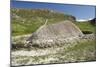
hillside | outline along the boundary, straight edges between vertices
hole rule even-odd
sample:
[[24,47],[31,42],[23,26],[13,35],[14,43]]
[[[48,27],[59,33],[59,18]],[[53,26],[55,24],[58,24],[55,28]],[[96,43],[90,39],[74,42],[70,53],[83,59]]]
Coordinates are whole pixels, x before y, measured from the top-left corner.
[[96,18],[95,18],[91,20],[90,21],[90,22],[92,25],[96,25]]
[[12,13],[11,17],[12,21],[11,19],[12,29],[12,35],[15,35],[13,36],[17,35],[28,34],[33,32],[37,30],[35,29],[37,29],[47,21],[48,23],[49,24],[54,23],[59,21],[68,20],[75,21],[75,17],[74,17],[70,15],[66,15],[62,13],[51,10],[48,10],[44,9],[46,10],[42,9],[11,9],[11,13]]
[[76,22],[75,24],[79,27],[81,31],[88,31],[92,33],[96,33],[96,26],[91,24],[90,22]]
[[93,25],[89,22],[91,21],[81,22],[77,22],[74,17],[70,15],[66,15],[62,13],[53,11],[52,10],[36,9],[32,10],[32,9],[25,10],[27,9],[11,9],[11,18],[12,36],[11,57],[12,61],[11,62],[11,66],[15,66],[37,64],[43,64],[58,63],[62,63],[79,62],[92,61],[96,61],[96,46],[95,33],[96,25]]

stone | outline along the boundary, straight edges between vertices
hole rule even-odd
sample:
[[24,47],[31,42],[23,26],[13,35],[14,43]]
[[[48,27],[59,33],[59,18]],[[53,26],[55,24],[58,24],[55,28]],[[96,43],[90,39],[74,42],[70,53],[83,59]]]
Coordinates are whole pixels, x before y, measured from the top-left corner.
[[[67,20],[65,21],[64,21],[52,24],[47,24],[49,25],[45,24],[38,29],[37,30],[37,31],[32,34],[27,40],[26,43],[28,41],[29,42],[30,40],[30,44],[31,42],[34,47],[34,43],[36,46],[36,44],[41,47],[43,47],[47,46],[45,47],[50,46],[51,47],[57,44],[57,45],[61,44],[61,45],[65,43],[69,43],[67,42],[72,43],[70,42],[75,43],[73,42],[81,37],[79,36],[83,36],[83,34],[79,28],[73,23],[72,22],[72,21]],[[28,43],[27,45],[29,45]]]

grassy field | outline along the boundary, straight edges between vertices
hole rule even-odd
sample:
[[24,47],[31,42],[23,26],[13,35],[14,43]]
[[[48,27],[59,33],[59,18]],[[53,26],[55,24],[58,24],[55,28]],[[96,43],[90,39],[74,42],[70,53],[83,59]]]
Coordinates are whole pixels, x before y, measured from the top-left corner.
[[[25,55],[24,53],[26,52],[24,50],[22,54],[21,52],[19,49],[19,53],[21,53],[21,54],[15,56],[14,57],[12,53],[12,61],[13,65],[18,65],[16,64],[20,65],[24,65],[35,64],[41,64],[56,63],[63,63],[67,62],[65,63],[72,62],[79,62],[83,61],[81,62],[86,61],[95,61],[96,59],[96,49],[95,40],[90,41],[81,42],[78,44],[74,45],[70,47],[67,47],[67,44],[64,45],[59,47],[53,48],[52,49],[48,48],[40,49],[39,53],[37,49],[36,52],[31,54],[32,55],[27,54],[29,55]],[[29,53],[33,51],[31,51],[31,50],[27,52]],[[31,49],[34,51],[36,50]],[[60,48],[59,49],[59,50],[56,49]],[[22,55],[23,53],[24,55]],[[49,52],[46,52],[47,51]]]
[[46,20],[47,20],[48,23],[46,24],[50,24],[55,23],[60,21],[69,20],[74,21],[75,24],[83,31],[90,31],[95,32],[95,26],[91,25],[89,22],[85,22],[79,23],[80,22],[75,22],[75,17],[70,15],[66,15],[62,13],[57,12],[49,10],[45,10],[35,9],[34,10],[28,9],[29,10],[25,9],[11,9],[11,14],[12,12],[11,19],[12,33],[13,36],[21,35],[28,34],[35,32],[39,27],[45,24]]
[[57,22],[69,19],[70,20],[72,20],[76,18],[70,15],[66,15],[62,13],[56,12],[50,10],[46,10],[34,9],[35,10],[27,9],[29,10],[25,9],[11,9],[11,13],[12,13],[11,17],[12,21],[11,19],[12,30],[12,34],[13,36],[27,34],[32,33],[37,30],[40,26],[44,25],[46,21],[46,19],[48,23],[46,24],[51,24]]
[[[37,22],[39,21],[29,24],[17,23],[18,22],[14,23],[12,23],[12,34],[13,36],[20,35],[29,34],[35,32],[42,24],[43,26],[43,22]],[[80,22],[75,22],[76,25],[83,31],[90,31],[94,33],[96,32],[96,26],[91,25],[89,22],[85,22],[79,23]],[[45,21],[44,20],[44,22],[45,22]]]
[[90,22],[75,22],[75,24],[79,27],[81,31],[90,31],[94,33],[96,33],[96,26],[91,24]]
[[[52,47],[44,48],[30,48],[30,50],[28,50],[25,48],[20,49],[12,50],[11,54],[12,62],[11,60],[12,65],[21,65],[38,64],[55,63],[72,62],[90,61],[95,61],[96,59],[96,43],[95,39],[91,40],[83,41],[76,44],[72,44],[71,48],[70,45],[68,48],[68,44],[65,44],[61,46]],[[12,32],[12,36],[23,35],[30,34],[34,32],[41,26],[44,24],[45,24],[46,20],[48,20],[48,24],[50,24],[55,23],[60,21],[69,20],[73,21],[73,23],[75,23],[81,30],[82,31],[90,31],[94,33],[94,34],[96,33],[95,29],[96,31],[96,27],[95,25],[91,25],[91,23],[87,22],[78,22],[74,21],[75,19],[76,18],[70,15],[65,15],[61,13],[57,12],[55,12],[48,10],[38,10],[40,9],[33,10],[17,9],[12,9],[11,11],[12,15],[11,18]],[[21,46],[21,42],[23,38],[22,38],[19,43],[19,40],[17,45]],[[17,41],[16,39],[15,41]]]

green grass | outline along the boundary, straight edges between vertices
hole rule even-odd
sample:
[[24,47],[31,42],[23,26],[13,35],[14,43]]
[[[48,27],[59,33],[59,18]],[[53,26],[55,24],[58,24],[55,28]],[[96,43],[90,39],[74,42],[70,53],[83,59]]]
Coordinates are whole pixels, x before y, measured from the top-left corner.
[[45,24],[46,20],[48,20],[48,24],[50,24],[54,23],[68,19],[74,18],[75,19],[73,16],[69,15],[65,15],[61,13],[57,12],[52,12],[49,10],[43,10],[37,9],[33,10],[29,9],[11,9],[11,13],[12,13],[11,17],[12,31],[12,35],[14,36],[18,35],[29,34],[35,32],[38,28],[44,24]]
[[[72,62],[77,62],[92,61],[96,61],[96,44],[95,40],[90,40],[92,41],[84,41],[83,43],[83,41],[71,47],[66,47],[66,44],[63,46],[59,48],[65,47],[56,53],[54,54],[49,54],[37,56],[21,56],[13,57],[13,61],[17,61],[18,64],[26,64],[30,61],[28,60],[32,60],[30,64],[40,64],[53,63],[57,63]],[[52,51],[54,51],[53,49]],[[51,58],[53,59],[50,59]]]
[[94,33],[96,33],[96,26],[95,26],[88,22],[75,22],[75,23],[81,30],[82,31],[90,31]]
[[[18,22],[14,23],[16,22],[12,22],[12,35],[15,35],[13,36],[18,35],[29,34],[35,32],[40,26],[44,25],[44,22],[46,22],[42,20],[41,22],[38,20],[34,22],[31,21],[30,23],[26,22],[24,23]],[[58,21],[58,22],[61,21],[59,18],[59,20],[53,19],[49,19],[48,22],[48,24],[50,24],[54,23]],[[62,21],[63,21],[64,20],[62,20]]]
[[61,50],[59,53],[55,54],[59,60],[57,60],[62,62],[64,61],[68,62],[66,61],[70,62],[74,62],[85,61],[95,61],[96,59],[96,41],[94,40],[90,41],[81,42],[72,47],[68,47],[68,48],[65,47],[62,52]]
[[[79,42],[79,43],[72,47],[67,47],[67,44],[63,45],[64,48],[61,47],[63,46],[58,46],[57,49],[58,47],[63,48],[60,51],[54,54],[43,55],[41,56],[42,55],[38,56],[17,56],[13,57],[12,61],[14,61],[19,64],[26,64],[31,60],[32,60],[32,64],[38,63],[37,64],[53,63],[71,62],[89,61],[95,61],[96,59],[96,44],[95,40],[93,40],[91,41]],[[14,14],[17,16],[12,16],[11,24],[12,26],[12,35],[14,36],[28,34],[35,32],[41,25],[43,25],[46,20],[47,18],[48,20],[48,24],[50,24],[65,20],[67,20],[70,16],[58,13],[52,13],[47,10],[48,11],[43,11],[39,10],[41,11],[26,10],[12,9],[12,14]],[[92,31],[93,33],[97,32],[95,30],[96,28],[97,27],[92,25],[88,22],[74,22],[81,30],[82,31]],[[21,43],[17,45],[21,46],[22,39],[17,43]],[[55,60],[47,60],[51,58],[52,58]],[[38,47],[37,51],[39,49]],[[49,48],[44,48],[47,49]],[[53,49],[52,51],[54,51]],[[22,45],[23,47],[23,44]],[[54,48],[55,50],[55,47]]]
[[[35,32],[38,28],[44,24],[45,20],[44,21],[42,20],[41,22],[38,20],[33,22],[27,23],[29,22],[25,23],[27,22],[23,23],[19,22],[12,22],[12,35],[16,36],[17,35],[29,34]],[[80,22],[75,22],[76,25],[83,31],[90,31],[94,33],[96,32],[96,26],[91,25],[89,22],[84,22],[80,23],[82,22],[78,23]],[[61,19],[58,20],[54,19],[49,19],[48,22],[48,24],[54,23],[58,21],[58,22],[61,21]],[[62,20],[62,21],[63,21],[64,20]]]
[[[52,12],[49,10],[43,10],[37,9],[33,10],[29,9],[11,9],[11,14],[12,12],[11,18],[12,16],[11,20],[12,30],[12,34],[13,36],[20,35],[29,34],[35,32],[38,28],[44,24],[45,24],[46,20],[48,20],[48,24],[52,24],[58,22],[66,20],[73,20],[71,21],[75,20],[75,17],[74,17],[70,15],[66,15],[62,13],[56,12]],[[92,25],[88,22],[73,22],[83,31],[92,31],[94,34],[95,32],[96,27]]]
[[[69,51],[71,51],[78,61],[79,60],[80,60],[84,58],[84,60],[88,61],[91,60],[96,60],[96,55],[95,57],[96,49],[96,41],[94,39],[93,41],[89,41],[80,43],[76,45],[72,48],[68,48],[67,51],[71,52]],[[65,51],[66,51],[67,50],[65,50]]]

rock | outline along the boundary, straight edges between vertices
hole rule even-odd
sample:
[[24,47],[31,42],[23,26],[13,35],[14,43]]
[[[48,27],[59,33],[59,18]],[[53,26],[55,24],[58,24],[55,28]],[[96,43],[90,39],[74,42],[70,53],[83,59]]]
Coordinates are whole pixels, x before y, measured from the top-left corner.
[[[31,45],[34,45],[32,46],[36,45],[40,47],[44,47],[47,46],[45,47],[52,46],[53,46],[57,44],[57,45],[61,45],[65,43],[72,43],[76,40],[79,39],[80,36],[83,36],[83,34],[79,28],[73,23],[71,22],[73,21],[70,21],[66,20],[68,21],[63,21],[58,23],[52,24],[47,25],[45,24],[42,26],[28,38],[26,41],[27,43],[27,41],[31,43]],[[28,43],[27,45],[29,45]]]

